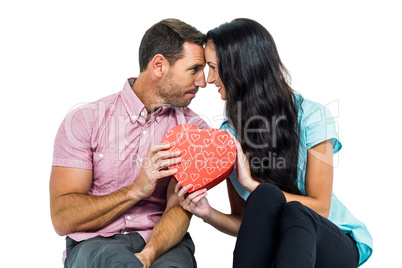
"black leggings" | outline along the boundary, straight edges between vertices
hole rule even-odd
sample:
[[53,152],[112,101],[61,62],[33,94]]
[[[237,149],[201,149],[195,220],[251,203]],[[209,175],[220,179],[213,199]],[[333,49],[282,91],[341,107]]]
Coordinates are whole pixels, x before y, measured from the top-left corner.
[[239,232],[234,252],[233,267],[240,268],[276,267],[291,268],[313,267],[338,268],[350,268],[358,266],[359,256],[355,241],[348,235],[342,232],[335,224],[298,202],[291,202],[287,203],[284,194],[276,187],[265,182],[259,186],[252,192],[247,200],[245,214]]

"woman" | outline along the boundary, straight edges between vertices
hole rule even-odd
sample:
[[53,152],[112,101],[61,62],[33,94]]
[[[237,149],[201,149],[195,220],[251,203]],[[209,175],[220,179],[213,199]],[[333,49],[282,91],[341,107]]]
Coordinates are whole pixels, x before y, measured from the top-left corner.
[[205,55],[209,70],[207,82],[217,86],[222,99],[226,101],[226,119],[221,128],[233,133],[238,140],[236,144],[238,156],[236,174],[232,174],[227,183],[232,214],[224,214],[212,208],[205,197],[207,191],[201,190],[188,195],[187,191],[191,186],[182,188],[180,184],[175,187],[182,207],[223,232],[237,236],[233,262],[233,267],[356,267],[362,264],[370,257],[372,250],[372,239],[364,224],[357,220],[332,193],[333,177],[333,154],[338,152],[341,148],[333,119],[328,109],[321,105],[305,99],[291,89],[287,82],[287,71],[281,62],[274,42],[268,31],[257,22],[247,19],[235,19],[208,32]]

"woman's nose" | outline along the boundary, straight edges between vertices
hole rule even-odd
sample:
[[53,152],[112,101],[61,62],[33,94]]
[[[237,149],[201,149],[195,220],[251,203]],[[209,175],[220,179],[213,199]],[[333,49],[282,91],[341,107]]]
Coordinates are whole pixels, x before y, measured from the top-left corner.
[[214,75],[213,77],[212,72],[209,71],[207,78],[207,83],[210,84],[214,83],[215,82]]

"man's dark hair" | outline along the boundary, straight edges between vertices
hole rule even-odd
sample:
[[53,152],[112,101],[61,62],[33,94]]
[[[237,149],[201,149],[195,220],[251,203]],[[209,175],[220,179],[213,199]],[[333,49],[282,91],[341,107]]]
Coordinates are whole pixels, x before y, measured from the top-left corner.
[[202,46],[205,44],[206,36],[194,27],[177,19],[166,19],[157,23],[147,30],[142,39],[139,50],[139,56],[140,72],[146,70],[148,64],[156,54],[162,54],[168,61],[171,66],[179,59],[183,57],[183,43],[188,42]]

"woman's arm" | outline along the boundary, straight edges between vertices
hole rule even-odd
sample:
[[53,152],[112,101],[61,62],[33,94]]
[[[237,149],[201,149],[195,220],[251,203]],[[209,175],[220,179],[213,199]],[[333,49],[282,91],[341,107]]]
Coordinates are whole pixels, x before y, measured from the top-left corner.
[[191,184],[186,187],[181,187],[180,183],[177,184],[175,191],[179,197],[180,205],[186,210],[198,217],[202,218],[207,223],[219,230],[225,233],[233,236],[237,236],[240,226],[241,221],[243,217],[245,205],[245,201],[239,196],[229,179],[227,179],[228,194],[231,207],[231,214],[225,214],[211,207],[206,197],[207,193],[205,189],[197,191],[187,195],[188,190],[193,186]]
[[237,192],[229,179],[226,180],[227,184],[228,193],[231,209],[231,214],[224,214],[212,208],[212,212],[209,218],[204,218],[204,222],[208,223],[220,231],[233,236],[237,236],[240,226],[244,214],[245,206],[245,201],[241,198]]
[[308,150],[307,161],[307,166],[305,182],[306,192],[306,196],[296,195],[284,192],[287,202],[294,201],[299,201],[304,205],[312,209],[319,214],[325,217],[329,216],[331,201],[333,182],[333,149],[332,140],[330,139],[316,145]]
[[[297,195],[284,192],[287,202],[294,201],[299,201],[304,205],[312,209],[319,214],[325,217],[329,216],[331,201],[333,178],[333,149],[332,140],[330,139],[318,144],[308,150],[307,161],[307,166],[305,182],[306,190],[306,196]],[[238,141],[234,139],[237,150],[237,177],[242,186],[246,188],[249,192],[253,192],[255,188],[260,184],[251,177],[249,165],[246,157]]]

